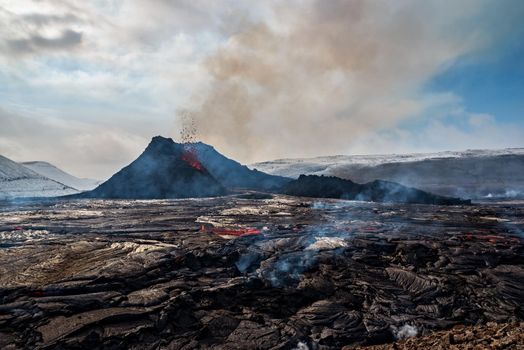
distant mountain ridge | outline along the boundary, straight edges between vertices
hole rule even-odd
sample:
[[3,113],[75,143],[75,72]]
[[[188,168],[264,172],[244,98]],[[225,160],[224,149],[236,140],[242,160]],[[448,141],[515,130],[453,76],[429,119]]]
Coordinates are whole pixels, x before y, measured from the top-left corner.
[[459,152],[450,152],[380,155],[333,156],[293,159],[283,159],[252,164],[251,166],[271,174],[296,178],[302,174],[334,176],[362,183],[378,180],[394,181],[406,186],[413,187],[441,195],[457,197],[474,198],[478,199],[491,197],[516,198],[524,197],[524,147],[498,150],[471,150]]
[[44,176],[52,180],[56,181],[80,191],[90,190],[95,188],[96,186],[100,184],[100,181],[92,179],[82,178],[78,178],[74,176],[47,162],[41,161],[32,161],[26,162],[19,163],[39,174]]
[[[520,156],[524,155],[524,148],[507,148],[494,150],[486,149],[473,149],[462,151],[447,151],[427,153],[383,154],[359,155],[340,155],[324,156],[301,158],[284,158],[254,163],[249,166],[255,168],[272,173],[284,173],[291,165],[302,164],[301,169],[310,165],[319,171],[326,170],[330,167],[336,165],[341,165],[354,164],[371,166],[389,163],[414,162],[435,159],[469,158],[488,157],[515,155]],[[293,175],[289,177],[299,177]],[[293,174],[297,172],[296,169]]]
[[[74,188],[63,183],[79,186],[79,182],[87,180],[76,178],[45,162],[26,162],[26,167],[6,159],[3,166],[5,175],[3,185],[12,187],[15,180],[19,178],[25,181],[18,184],[15,193],[4,196],[69,196],[75,198],[154,199],[222,196],[236,189],[283,193],[291,195],[378,201],[392,201],[412,203],[439,204],[459,204],[467,203],[456,198],[443,198],[450,194],[436,195],[427,192],[434,192],[414,183],[422,172],[427,176],[439,174],[428,162],[451,161],[465,162],[463,158],[456,156],[445,158],[407,155],[400,157],[403,161],[388,164],[385,156],[377,160],[377,156],[359,156],[375,159],[371,166],[362,163],[340,162],[346,156],[324,157],[321,164],[293,160],[259,163],[271,166],[276,164],[299,174],[308,174],[313,164],[317,172],[328,171],[338,171],[329,177],[301,176],[297,182],[291,178],[268,174],[245,166],[219,153],[214,147],[200,142],[192,143],[176,143],[170,138],[155,136],[137,159],[116,173],[108,180],[91,190],[80,193]],[[519,152],[513,151],[508,155],[483,156],[481,165],[470,164],[469,169],[479,169],[491,157],[524,157]],[[29,167],[62,181],[56,181],[32,171]],[[507,172],[506,167],[500,167],[490,172],[495,173]],[[400,180],[387,179],[392,174],[402,175]],[[31,181],[38,184],[41,188],[27,185]],[[348,175],[347,169],[360,171]],[[417,176],[409,178],[408,169]],[[479,157],[478,152],[465,159]],[[460,194],[451,197],[468,197]],[[420,159],[409,162],[405,159]],[[453,174],[453,169],[448,170],[448,174]],[[440,171],[445,167],[439,164]],[[392,158],[398,160],[399,155]],[[337,162],[332,165],[333,158]],[[462,166],[454,166],[460,170]]]
[[332,176],[300,175],[299,178],[290,182],[283,187],[282,192],[288,195],[319,198],[329,198],[353,200],[380,202],[422,204],[447,205],[469,205],[472,201],[436,195],[417,189],[404,186],[393,182],[378,180],[362,184]]
[[48,178],[14,161],[0,155],[0,198],[37,197],[50,197],[59,196],[77,193],[77,190],[64,184]]
[[201,143],[192,143],[182,144],[174,142],[171,138],[156,136],[138,158],[95,189],[78,195],[72,195],[77,198],[104,198],[155,199],[220,196],[228,193],[232,189],[260,190],[297,196],[350,199],[385,202],[394,202],[451,205],[470,203],[456,198],[447,198],[397,184],[392,182],[380,181],[364,184],[360,184],[334,177],[302,176],[297,180],[269,175],[259,171],[250,169],[222,155],[211,146]]

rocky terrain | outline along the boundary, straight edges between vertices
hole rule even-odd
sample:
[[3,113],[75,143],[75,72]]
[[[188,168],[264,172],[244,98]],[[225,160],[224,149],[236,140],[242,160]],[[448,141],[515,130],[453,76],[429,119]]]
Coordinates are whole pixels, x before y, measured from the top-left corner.
[[176,143],[170,138],[155,136],[143,153],[134,161],[93,190],[72,196],[69,198],[147,199],[169,199],[220,196],[236,190],[259,190],[296,196],[324,198],[351,199],[380,202],[392,202],[449,205],[470,203],[458,198],[449,198],[432,194],[392,182],[377,180],[363,185],[339,178],[310,175],[302,175],[296,180],[267,174],[247,167],[222,155],[211,146],[201,143]]
[[[524,348],[524,322],[504,323],[499,324],[491,322],[486,325],[472,326],[455,326],[452,330],[434,332],[433,334],[422,337],[411,338],[390,344],[379,345],[359,348],[369,350],[420,350],[424,349],[445,350],[479,350],[512,349],[516,350]],[[357,348],[349,346],[341,348],[344,350],[358,349]]]
[[260,171],[250,169],[246,166],[239,163],[221,154],[211,146],[201,142],[188,145],[193,148],[198,159],[203,165],[220,183],[229,188],[245,188],[259,190],[273,190],[281,187],[291,180],[285,177],[270,175]]
[[446,205],[453,205],[470,204],[470,200],[464,200],[436,195],[413,188],[407,187],[393,182],[378,180],[369,183],[359,184],[352,181],[330,176],[305,175],[301,175],[298,179],[291,181],[282,188],[282,193],[289,195],[319,198],[330,198],[382,202],[405,203]]
[[413,187],[436,194],[447,196],[476,199],[480,199],[488,197],[509,198],[524,198],[524,148],[514,148],[497,150],[471,150],[459,152],[452,152],[375,155],[344,155],[296,159],[283,159],[252,164],[252,167],[271,174],[297,178],[302,174],[334,176],[360,183],[370,182],[378,179],[396,182],[406,186]]
[[142,154],[130,164],[119,171],[106,181],[91,191],[72,196],[78,198],[163,199],[168,198],[188,198],[217,196],[226,194],[227,190],[208,170],[198,159],[194,149],[185,147],[185,145],[175,143],[170,139],[158,136],[153,138]]
[[[392,343],[401,338],[419,336],[422,343],[435,332],[463,326],[523,322],[524,280],[524,207],[523,203],[447,206],[365,203],[336,200],[318,200],[252,193],[208,199],[137,201],[115,200],[89,200],[32,202],[0,205],[0,349],[99,348],[124,349],[335,349]],[[238,233],[238,238],[226,239],[223,232]],[[518,347],[523,345],[521,338],[515,338]],[[409,340],[391,346],[404,346]],[[464,342],[453,335],[453,341]]]

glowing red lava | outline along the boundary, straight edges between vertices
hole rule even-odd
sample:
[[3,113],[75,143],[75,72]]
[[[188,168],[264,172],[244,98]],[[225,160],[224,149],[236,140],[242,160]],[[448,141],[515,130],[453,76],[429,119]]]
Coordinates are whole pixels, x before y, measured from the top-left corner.
[[181,159],[195,169],[202,172],[204,169],[203,165],[200,162],[197,157],[196,152],[193,148],[185,148],[183,153],[182,154]]
[[261,231],[257,229],[253,228],[239,228],[235,229],[219,228],[208,228],[204,225],[202,225],[201,228],[201,232],[208,232],[213,233],[220,236],[233,236],[238,237],[250,235],[256,235],[261,233]]

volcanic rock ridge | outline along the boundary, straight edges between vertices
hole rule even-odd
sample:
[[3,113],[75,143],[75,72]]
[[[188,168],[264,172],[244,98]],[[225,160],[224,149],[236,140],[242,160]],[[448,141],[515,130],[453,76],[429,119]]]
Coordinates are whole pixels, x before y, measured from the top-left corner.
[[211,146],[201,142],[188,145],[194,149],[199,161],[211,172],[215,178],[225,186],[229,188],[241,188],[257,190],[263,190],[270,191],[278,189],[288,183],[290,179],[285,177],[267,174],[256,169],[250,169],[246,166],[241,164],[236,161],[226,157],[217,151]]
[[337,177],[310,175],[301,175],[298,179],[290,182],[282,188],[282,193],[294,196],[343,199],[380,202],[408,203],[421,204],[448,205],[456,205],[471,204],[471,200],[464,200],[457,198],[446,197],[433,194],[413,188],[407,187],[394,182],[378,180],[363,184],[359,184],[349,180],[342,179]]
[[89,198],[162,199],[169,198],[211,197],[225,195],[234,189],[251,190],[285,194],[295,196],[334,198],[369,201],[450,205],[465,204],[470,203],[459,199],[439,196],[391,182],[377,180],[366,184],[360,184],[334,177],[312,176],[301,176],[296,180],[268,174],[252,169],[222,155],[211,146],[200,142],[194,143],[176,143],[170,138],[155,136],[144,152],[133,162],[114,175],[110,179],[93,190],[72,197]]
[[113,198],[142,199],[185,198],[194,197],[211,197],[227,194],[226,188],[220,184],[196,158],[191,150],[166,138],[158,136],[153,138],[143,153],[133,162],[116,173],[108,180],[93,190],[74,196],[84,198]]

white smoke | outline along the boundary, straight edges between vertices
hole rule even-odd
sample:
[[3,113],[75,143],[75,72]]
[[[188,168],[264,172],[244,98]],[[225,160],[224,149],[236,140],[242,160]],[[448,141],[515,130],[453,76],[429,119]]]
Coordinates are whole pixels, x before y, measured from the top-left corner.
[[[208,88],[198,91],[187,107],[194,117],[199,139],[215,146],[223,152],[240,161],[249,162],[281,157],[283,150],[291,157],[334,153],[347,150],[363,136],[375,135],[377,131],[391,128],[408,119],[424,115],[441,105],[456,104],[456,98],[448,94],[425,94],[420,91],[422,86],[445,66],[462,56],[483,47],[492,30],[477,26],[472,31],[467,28],[472,18],[479,18],[478,6],[468,6],[463,3],[452,8],[437,1],[422,2],[410,0],[403,2],[332,1],[307,0],[298,2],[267,2],[268,19],[248,22],[243,29],[232,34],[225,43],[205,60],[204,66],[210,77]],[[480,18],[474,23],[485,23]]]
[[417,336],[418,332],[417,328],[414,326],[407,324],[406,324],[401,327],[400,328],[393,325],[391,327],[394,337],[398,340],[405,339]]
[[306,344],[302,342],[298,342],[297,346],[291,350],[309,350],[309,348]]

